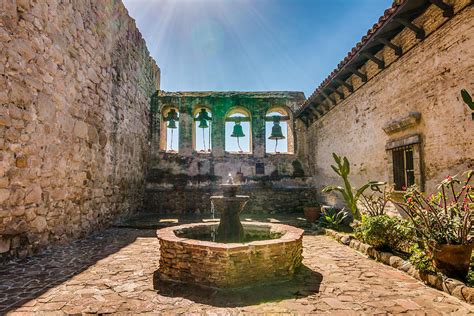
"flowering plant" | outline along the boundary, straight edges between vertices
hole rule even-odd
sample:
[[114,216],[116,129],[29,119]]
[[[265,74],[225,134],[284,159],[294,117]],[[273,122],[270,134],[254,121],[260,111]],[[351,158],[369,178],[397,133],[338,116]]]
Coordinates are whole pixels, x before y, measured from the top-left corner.
[[409,187],[404,197],[405,202],[392,201],[402,208],[411,220],[419,236],[425,240],[428,245],[439,244],[449,244],[458,245],[471,243],[472,219],[474,215],[474,188],[469,184],[474,174],[474,170],[469,170],[463,174],[467,180],[461,183],[457,176],[449,176],[441,182],[438,188],[439,192],[428,197],[424,196],[416,186]]

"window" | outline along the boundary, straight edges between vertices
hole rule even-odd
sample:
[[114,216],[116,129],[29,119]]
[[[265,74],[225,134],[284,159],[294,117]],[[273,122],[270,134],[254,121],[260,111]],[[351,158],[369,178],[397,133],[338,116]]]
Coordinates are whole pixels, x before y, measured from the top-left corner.
[[167,107],[162,110],[162,117],[160,145],[161,149],[173,153],[177,153],[179,146],[179,116],[178,109],[174,107]]
[[288,111],[282,108],[271,108],[267,113],[265,119],[265,123],[266,153],[288,153],[294,151],[290,143],[292,144],[292,132],[290,129],[290,117]]
[[393,171],[393,177],[395,188],[395,190],[402,191],[408,187],[415,184],[415,175],[413,153],[413,146],[405,146],[392,149]]
[[201,153],[210,153],[212,148],[211,137],[211,129],[212,115],[209,109],[205,107],[197,107],[194,112],[194,130],[193,134],[194,146],[194,150]]
[[242,108],[234,108],[228,113],[226,117],[225,130],[225,151],[232,153],[251,153],[251,130],[250,113],[246,110]]

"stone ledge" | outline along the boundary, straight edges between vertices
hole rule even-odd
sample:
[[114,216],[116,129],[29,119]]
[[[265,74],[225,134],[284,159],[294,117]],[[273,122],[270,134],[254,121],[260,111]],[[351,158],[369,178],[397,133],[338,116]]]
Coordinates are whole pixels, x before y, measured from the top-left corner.
[[339,242],[348,246],[366,255],[371,258],[404,272],[430,286],[453,296],[470,304],[474,304],[474,288],[466,286],[463,282],[449,278],[441,274],[433,275],[417,269],[409,262],[391,253],[377,250],[371,246],[361,242],[352,236],[346,235],[329,229],[325,229],[326,235],[331,236]]
[[389,122],[382,128],[387,135],[393,134],[412,127],[417,125],[420,121],[421,115],[419,112],[410,112],[408,115]]

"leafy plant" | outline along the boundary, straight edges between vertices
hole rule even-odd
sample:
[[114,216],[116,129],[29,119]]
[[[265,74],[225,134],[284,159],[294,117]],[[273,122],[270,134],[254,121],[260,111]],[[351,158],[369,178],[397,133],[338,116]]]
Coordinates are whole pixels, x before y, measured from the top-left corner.
[[333,157],[337,165],[331,165],[331,167],[342,179],[344,183],[344,186],[327,186],[323,188],[322,192],[327,193],[333,191],[337,191],[341,193],[346,203],[353,215],[355,219],[361,219],[361,215],[359,209],[358,211],[357,203],[360,197],[365,190],[369,188],[373,190],[377,190],[379,186],[384,185],[384,182],[370,181],[361,187],[357,189],[352,187],[350,183],[348,178],[350,171],[350,165],[348,159],[345,157],[341,157],[334,153],[333,152]]
[[376,216],[385,214],[385,209],[389,201],[391,195],[393,191],[393,186],[385,186],[383,191],[378,190],[370,195],[362,194],[360,200],[364,208],[363,213],[364,213],[370,216]]
[[320,219],[320,225],[324,227],[335,229],[337,229],[342,226],[343,226],[344,222],[348,216],[349,215],[345,209],[339,210],[333,209],[329,209],[322,212]]
[[377,216],[364,216],[360,225],[355,228],[355,234],[356,238],[376,248],[383,249],[387,248],[399,252],[409,252],[409,249],[414,240],[415,232],[410,223],[402,219],[385,215],[379,215]]
[[432,264],[432,262],[431,258],[427,252],[416,243],[410,248],[411,255],[409,259],[410,263],[414,266],[419,270],[427,272],[435,273],[436,271]]
[[462,89],[461,91],[461,95],[463,100],[468,106],[473,112],[474,110],[474,102],[471,96],[467,91],[468,90]]
[[[429,197],[425,197],[416,186],[409,187],[404,197],[406,202],[401,202],[393,201],[405,211],[413,224],[417,232],[424,240],[428,245],[439,244],[451,244],[455,245],[468,244],[472,241],[470,237],[470,233],[472,229],[472,219],[474,211],[474,191],[470,183],[474,173],[472,169],[464,173],[466,179],[463,183],[455,177],[448,176],[437,188],[441,190],[436,194]],[[460,191],[456,192],[456,187],[460,187]]]

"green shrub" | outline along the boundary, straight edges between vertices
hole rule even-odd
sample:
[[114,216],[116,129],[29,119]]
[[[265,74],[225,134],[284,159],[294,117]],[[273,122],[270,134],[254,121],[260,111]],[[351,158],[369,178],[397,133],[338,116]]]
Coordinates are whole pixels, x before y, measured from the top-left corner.
[[432,261],[428,253],[417,244],[415,243],[410,249],[411,255],[409,259],[410,263],[414,266],[419,270],[427,272],[435,273],[435,269],[432,264]]
[[411,246],[414,240],[415,233],[414,230],[408,222],[404,220],[386,215],[380,215],[376,216],[364,216],[360,225],[354,229],[356,238],[378,249],[389,249],[398,252],[408,253]]

